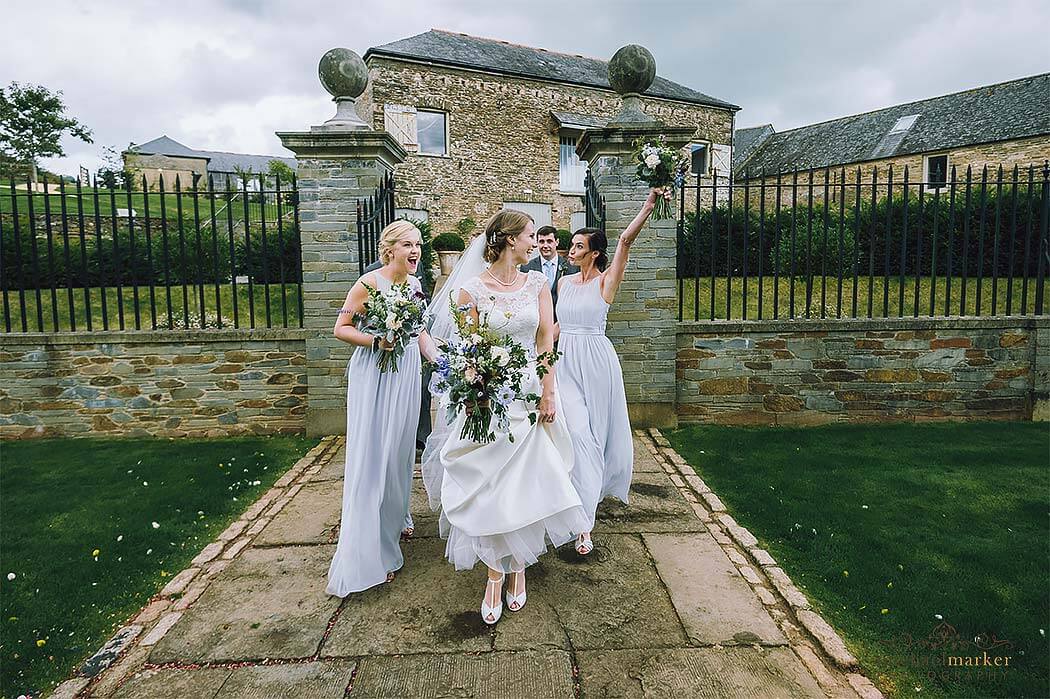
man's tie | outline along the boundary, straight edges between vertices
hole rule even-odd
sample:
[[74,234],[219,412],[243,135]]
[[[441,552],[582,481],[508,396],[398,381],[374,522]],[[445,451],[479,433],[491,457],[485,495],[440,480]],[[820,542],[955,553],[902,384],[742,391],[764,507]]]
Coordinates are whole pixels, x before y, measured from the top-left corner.
[[543,263],[544,272],[548,280],[550,286],[554,287],[556,269],[554,261],[544,260]]

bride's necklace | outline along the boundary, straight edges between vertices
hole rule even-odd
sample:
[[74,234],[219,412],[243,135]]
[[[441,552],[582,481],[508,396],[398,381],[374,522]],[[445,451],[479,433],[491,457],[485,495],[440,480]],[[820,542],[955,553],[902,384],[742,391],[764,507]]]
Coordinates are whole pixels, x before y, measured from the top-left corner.
[[514,278],[509,282],[504,281],[495,275],[491,270],[492,269],[487,269],[486,272],[491,278],[501,285],[505,287],[510,287],[515,285],[517,278],[517,273],[515,272]]

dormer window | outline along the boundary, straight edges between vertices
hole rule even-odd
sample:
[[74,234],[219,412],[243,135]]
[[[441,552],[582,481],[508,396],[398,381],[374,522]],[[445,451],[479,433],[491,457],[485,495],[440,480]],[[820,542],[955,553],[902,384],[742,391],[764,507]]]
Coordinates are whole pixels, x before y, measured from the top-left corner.
[[912,115],[902,116],[896,122],[889,132],[891,134],[906,132],[912,127],[919,117],[921,115],[915,114]]

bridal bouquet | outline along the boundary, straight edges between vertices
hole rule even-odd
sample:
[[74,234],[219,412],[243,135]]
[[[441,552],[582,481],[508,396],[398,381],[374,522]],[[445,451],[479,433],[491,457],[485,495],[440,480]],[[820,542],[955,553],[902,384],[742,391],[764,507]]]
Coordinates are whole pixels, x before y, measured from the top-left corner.
[[[492,427],[494,417],[497,430],[509,431],[508,406],[516,399],[534,405],[538,405],[539,397],[533,393],[523,393],[530,353],[513,339],[490,328],[484,316],[476,323],[467,312],[472,306],[455,306],[453,301],[452,313],[458,332],[457,341],[448,344],[443,354],[436,360],[430,386],[431,392],[438,395],[446,395],[452,408],[448,412],[448,421],[452,422],[461,409],[467,416],[459,437],[479,443],[487,443],[495,440],[495,432]],[[554,361],[556,352],[542,354],[536,359]],[[539,364],[536,371],[542,376],[547,370],[546,364]],[[535,423],[537,414],[530,412],[530,420]]]
[[377,365],[382,373],[397,371],[399,362],[411,338],[419,333],[427,324],[426,298],[421,292],[411,289],[407,283],[393,285],[389,290],[383,292],[366,285],[368,295],[363,313],[358,316],[364,330],[381,336],[392,346],[391,350],[378,352]]
[[[681,156],[679,151],[667,146],[660,137],[652,141],[637,140],[634,144],[634,157],[638,162],[637,177],[652,188],[662,188],[669,187],[672,194],[684,184],[685,174],[689,165],[688,159]],[[657,198],[653,213],[653,220],[672,218],[674,214],[672,202],[662,196]]]

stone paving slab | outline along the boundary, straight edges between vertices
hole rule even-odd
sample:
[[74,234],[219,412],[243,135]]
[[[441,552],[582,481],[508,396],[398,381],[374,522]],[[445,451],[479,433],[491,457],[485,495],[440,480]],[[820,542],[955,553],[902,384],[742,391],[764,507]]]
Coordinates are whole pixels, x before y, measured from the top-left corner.
[[153,699],[182,699],[186,697],[215,697],[231,673],[229,668],[202,668],[200,669],[161,669],[144,671],[131,678],[113,694],[114,699],[140,699],[146,697]]
[[308,482],[283,508],[262,531],[253,543],[257,546],[280,546],[300,544],[321,544],[336,543],[341,514],[342,481]]
[[165,668],[144,671],[131,679],[114,695],[114,699],[127,699],[133,697],[148,697],[152,699],[183,699],[189,697],[204,699],[219,697],[224,699],[306,697],[313,699],[342,699],[351,681],[356,662],[332,659],[332,661],[236,667],[208,667],[191,669]]
[[678,697],[724,699],[797,699],[803,697],[826,697],[789,648],[773,648],[730,647],[646,650],[581,651],[577,656],[582,698],[609,697],[628,699]]
[[476,655],[412,655],[397,657],[364,658],[360,662],[350,697],[354,699],[388,699],[392,697],[411,697],[421,699],[435,699],[439,697],[475,697],[489,699],[573,699],[572,663],[569,654],[561,651],[492,652]]
[[631,647],[638,648],[688,644],[687,637],[653,564],[639,536],[634,534],[605,534],[595,539],[596,547],[586,558],[581,558],[569,544],[543,557],[540,562],[527,570],[528,602],[520,613],[530,618],[538,615],[539,609],[530,611],[535,601],[552,609],[563,632],[553,634],[551,623],[523,624],[516,630],[510,627],[497,630],[497,638],[502,647],[561,646],[566,636],[576,649]]
[[149,658],[152,663],[256,660],[266,658],[305,658],[315,654],[330,619],[339,605],[340,600],[325,593],[327,569],[335,549],[333,545],[296,547],[247,549],[222,572],[217,575],[204,593],[183,615],[177,624],[156,645]]
[[633,471],[636,473],[643,472],[663,472],[663,468],[653,456],[637,436],[633,441],[634,457]]
[[331,660],[303,663],[241,667],[235,668],[217,696],[223,699],[247,698],[256,699],[268,698],[279,699],[298,697],[314,699],[344,699],[346,688],[350,685],[356,665],[354,661]]
[[787,640],[752,589],[716,542],[708,534],[644,534],[643,538],[692,643],[696,645],[719,644],[748,644],[785,645]]
[[659,472],[636,472],[629,493],[629,504],[624,504],[612,498],[606,498],[597,509],[596,527],[599,532],[665,532],[669,531],[684,532],[692,531],[697,532],[706,531],[705,525],[696,517],[688,503],[666,474]]
[[322,656],[348,656],[487,651],[492,647],[491,630],[480,617],[480,603],[485,579],[484,568],[480,565],[474,571],[457,573],[444,559],[444,541],[436,538],[402,541],[405,564],[394,581],[349,596],[321,651]]

